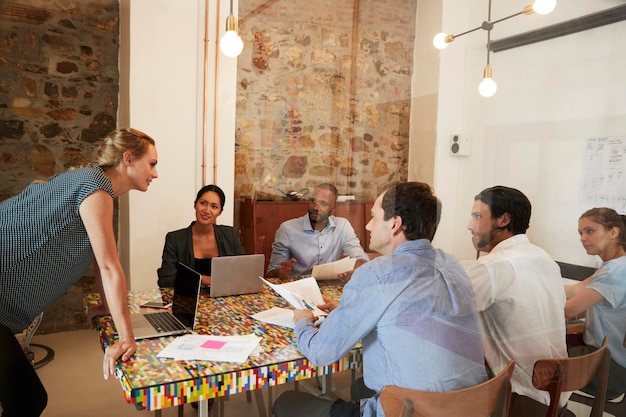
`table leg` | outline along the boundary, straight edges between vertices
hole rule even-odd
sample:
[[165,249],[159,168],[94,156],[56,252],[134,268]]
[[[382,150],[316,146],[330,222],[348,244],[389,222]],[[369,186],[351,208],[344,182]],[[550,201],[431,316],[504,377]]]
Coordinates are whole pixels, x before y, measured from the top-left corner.
[[209,417],[209,412],[208,408],[209,404],[208,398],[207,400],[202,400],[198,401],[198,416],[201,417]]
[[[215,417],[224,417],[225,409],[225,401],[229,398],[227,397],[217,397],[215,400],[212,411],[212,416]],[[200,416],[198,417],[202,417],[204,416]]]
[[[261,389],[257,389],[255,390],[254,391],[255,397],[257,404],[258,416],[261,417],[267,417],[267,414],[264,401],[263,394]],[[270,408],[269,408],[271,411],[272,404],[269,404]]]
[[326,374],[328,375],[322,375],[318,380],[319,385],[321,393],[322,394],[319,395],[324,396],[328,395],[331,383],[331,374]]
[[271,410],[273,406],[272,389],[273,388],[272,386],[268,386],[268,399],[269,409]]

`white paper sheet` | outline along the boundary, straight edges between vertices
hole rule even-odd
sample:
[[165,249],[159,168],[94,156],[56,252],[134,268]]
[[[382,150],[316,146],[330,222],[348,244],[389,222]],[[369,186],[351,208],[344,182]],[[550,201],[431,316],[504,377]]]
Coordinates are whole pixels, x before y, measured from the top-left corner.
[[337,279],[339,274],[353,270],[356,260],[356,258],[345,257],[334,262],[318,265],[314,265],[312,272],[312,276],[319,280]]
[[171,358],[175,360],[200,360],[243,363],[247,361],[249,356],[257,349],[262,338],[253,334],[241,336],[219,336],[207,335],[187,334],[176,338],[156,356],[160,358]]
[[294,313],[292,309],[289,309],[277,307],[273,307],[269,309],[255,314],[251,316],[253,318],[262,322],[274,325],[277,325],[289,328],[294,329],[295,327],[293,320]]
[[318,317],[322,317],[327,316],[327,313],[317,307],[317,305],[324,304],[323,298],[317,282],[314,277],[305,278],[295,281],[282,284],[273,284],[262,277],[258,277],[292,305],[295,309],[308,309],[312,310],[314,315]]

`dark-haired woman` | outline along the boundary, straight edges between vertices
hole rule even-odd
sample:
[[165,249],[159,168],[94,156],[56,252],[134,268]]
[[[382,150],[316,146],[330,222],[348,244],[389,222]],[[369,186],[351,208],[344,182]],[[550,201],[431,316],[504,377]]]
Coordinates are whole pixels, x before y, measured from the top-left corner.
[[217,225],[216,221],[223,211],[225,200],[225,193],[217,185],[207,185],[200,189],[194,202],[196,221],[186,228],[170,232],[166,236],[162,259],[162,264],[158,271],[158,287],[173,287],[176,277],[177,263],[180,262],[198,271],[202,276],[202,283],[210,286],[211,268],[211,259],[220,256],[229,256],[247,254],[239,238],[238,231],[231,226]]

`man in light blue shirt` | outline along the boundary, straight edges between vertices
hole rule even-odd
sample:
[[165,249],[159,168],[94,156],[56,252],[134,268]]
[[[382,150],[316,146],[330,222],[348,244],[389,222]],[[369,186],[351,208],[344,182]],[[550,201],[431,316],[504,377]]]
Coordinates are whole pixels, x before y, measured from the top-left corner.
[[[272,253],[268,267],[267,277],[275,277],[286,278],[292,275],[296,276],[311,274],[313,266],[333,262],[339,259],[343,255],[358,259],[355,268],[369,259],[362,247],[351,224],[344,218],[332,216],[339,193],[333,184],[324,183],[319,185],[315,188],[309,201],[307,214],[301,217],[283,222],[277,231],[272,246]],[[349,278],[350,273],[344,273],[339,278]]]
[[[396,184],[377,198],[372,209],[372,218],[365,228],[371,233],[370,247],[382,255],[358,268],[344,287],[340,302],[327,300],[320,308],[332,311],[318,328],[313,325],[315,318],[310,310],[294,310],[294,318],[298,349],[316,366],[328,365],[344,357],[358,342],[362,342],[364,384],[375,393],[360,410],[365,417],[384,416],[377,394],[386,385],[396,385],[412,389],[431,391],[447,391],[465,388],[484,382],[487,378],[473,290],[468,277],[456,258],[430,245],[440,218],[441,204],[427,184],[411,182]],[[357,403],[334,402],[302,392],[288,391],[279,397],[274,406],[274,417],[351,416],[359,414]]]

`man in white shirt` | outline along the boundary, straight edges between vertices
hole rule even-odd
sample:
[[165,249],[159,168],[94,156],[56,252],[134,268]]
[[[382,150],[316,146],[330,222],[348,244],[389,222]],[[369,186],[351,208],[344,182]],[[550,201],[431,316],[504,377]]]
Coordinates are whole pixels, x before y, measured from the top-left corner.
[[[538,359],[567,358],[564,306],[566,300],[559,267],[543,249],[531,243],[525,233],[529,226],[531,211],[531,203],[523,193],[515,189],[502,186],[495,186],[484,190],[476,195],[468,228],[471,232],[473,245],[478,251],[487,252],[466,269],[475,292],[487,362],[494,374],[499,373],[511,359],[516,363],[512,384],[513,394],[510,413],[511,417],[532,417],[545,414],[550,399],[548,393],[535,389],[532,384],[533,365]],[[569,394],[564,394],[561,399],[561,406],[566,405]]]

